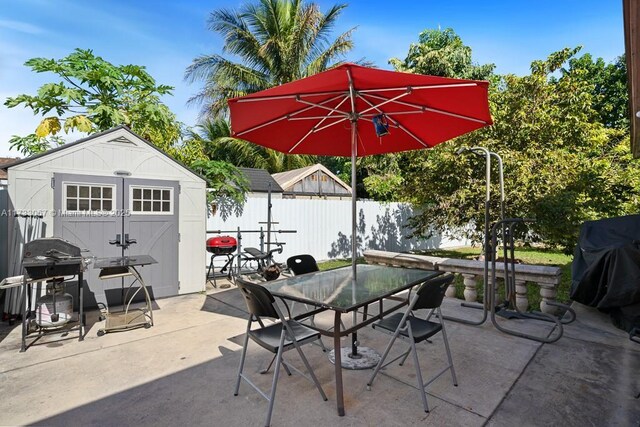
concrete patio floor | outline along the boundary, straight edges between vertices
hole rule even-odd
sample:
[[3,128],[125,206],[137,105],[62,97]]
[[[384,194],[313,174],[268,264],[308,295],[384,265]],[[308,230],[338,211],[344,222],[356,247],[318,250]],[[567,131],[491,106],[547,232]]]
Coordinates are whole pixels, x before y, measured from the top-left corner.
[[[397,379],[379,375],[370,392],[365,389],[371,371],[344,371],[346,416],[340,418],[336,413],[333,367],[319,346],[304,346],[305,352],[330,400],[323,402],[314,386],[296,373],[289,377],[283,372],[279,381],[272,425],[279,426],[404,426],[408,425],[461,426],[613,425],[640,426],[640,345],[631,342],[625,333],[613,327],[608,317],[592,309],[574,304],[579,319],[566,327],[563,339],[553,344],[542,344],[500,333],[488,322],[479,327],[448,321],[447,330],[460,386],[454,387],[447,372],[428,388],[430,414],[423,411],[418,391],[406,384],[414,385],[415,375],[410,358],[403,368],[393,363],[385,371]],[[90,313],[86,338],[82,343],[73,338],[57,342],[55,335],[19,354],[20,327],[3,324],[0,329],[0,425],[34,424],[52,426],[98,425],[105,426],[126,425],[263,426],[267,402],[244,382],[237,398],[232,395],[246,321],[245,305],[235,287],[155,301],[155,327],[97,336],[97,312]],[[256,373],[270,361],[270,353],[252,344],[247,357],[246,372],[266,391],[272,376]],[[429,344],[420,346],[425,376],[438,371],[447,360],[439,335]],[[382,351],[389,337],[366,327],[358,336],[363,345]],[[549,323],[501,319],[509,327],[539,333],[551,331]],[[446,300],[443,309],[447,315],[478,317],[481,312],[460,307],[458,300]],[[289,351],[288,360],[300,368],[298,356]],[[322,314],[315,322],[330,324],[331,316]]]

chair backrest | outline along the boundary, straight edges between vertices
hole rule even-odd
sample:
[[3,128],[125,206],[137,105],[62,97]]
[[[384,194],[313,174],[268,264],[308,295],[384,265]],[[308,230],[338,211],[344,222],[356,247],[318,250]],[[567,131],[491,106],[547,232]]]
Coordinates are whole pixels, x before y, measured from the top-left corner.
[[287,259],[287,265],[290,270],[296,275],[319,271],[319,269],[315,259],[312,255],[305,254],[293,256]]
[[417,292],[417,300],[413,306],[413,310],[426,309],[431,309],[440,307],[448,287],[452,282],[454,278],[454,274],[448,273],[425,281],[420,287]]
[[258,318],[264,317],[275,318],[279,318],[280,316],[274,306],[275,300],[273,296],[267,289],[260,285],[249,282],[240,278],[236,278],[235,283],[239,289],[245,300],[249,313]]

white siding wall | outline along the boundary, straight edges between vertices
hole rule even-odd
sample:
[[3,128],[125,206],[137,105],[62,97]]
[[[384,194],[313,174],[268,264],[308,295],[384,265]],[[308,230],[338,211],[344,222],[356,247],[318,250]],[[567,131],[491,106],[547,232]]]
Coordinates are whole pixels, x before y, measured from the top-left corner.
[[206,258],[206,253],[200,258],[204,244],[203,237],[206,233],[206,223],[204,219],[206,215],[206,184],[202,182],[186,182],[182,181],[179,199],[179,226],[180,240],[179,247],[180,285],[179,294],[203,291],[205,286],[202,269],[199,267]]
[[[53,191],[50,184],[54,173],[63,173],[100,176],[114,176],[114,171],[129,171],[131,178],[162,179],[179,181],[182,189],[179,199],[179,231],[181,235],[179,246],[179,271],[180,293],[196,292],[202,290],[204,285],[200,268],[195,268],[206,261],[206,254],[202,253],[205,230],[206,202],[204,181],[189,171],[183,168],[124,129],[120,129],[79,144],[14,167],[9,169],[9,198],[13,210],[43,211],[47,214],[43,219],[45,236],[53,236]],[[111,141],[119,137],[124,137],[134,143],[126,143]],[[9,242],[13,241],[13,226],[9,225]],[[10,260],[19,258],[20,254],[11,253]]]
[[[351,200],[273,199],[272,220],[279,223],[273,227],[278,230],[296,230],[297,234],[274,234],[272,239],[285,244],[283,253],[277,256],[277,261],[284,262],[288,256],[305,253],[311,254],[318,260],[351,257],[350,237],[351,233]],[[468,241],[452,240],[439,236],[426,240],[406,239],[402,237],[409,233],[403,226],[412,214],[411,208],[406,204],[394,203],[385,204],[371,201],[357,201],[358,219],[358,237],[361,242],[360,252],[364,249],[374,249],[394,251],[405,251],[417,249],[438,248],[466,245]],[[224,220],[219,213],[208,219],[207,230],[236,230],[238,226],[242,230],[257,230],[267,225],[258,223],[267,221],[267,201],[263,198],[249,198],[240,217],[232,216]],[[247,233],[242,235],[242,246],[260,247],[259,234]],[[235,237],[235,233],[225,233]]]

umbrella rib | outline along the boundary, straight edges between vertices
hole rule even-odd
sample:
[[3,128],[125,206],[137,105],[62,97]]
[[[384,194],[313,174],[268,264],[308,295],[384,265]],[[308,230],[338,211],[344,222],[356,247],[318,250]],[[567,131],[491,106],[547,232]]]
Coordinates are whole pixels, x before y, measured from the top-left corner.
[[[337,109],[341,104],[342,106],[342,102],[337,106],[333,108],[303,100],[304,99],[296,98],[296,102],[297,101],[304,104],[323,109],[327,110],[333,113],[333,112],[344,115],[344,116],[348,116],[348,113],[346,113]],[[346,96],[345,99],[349,99]]]
[[312,120],[310,119],[316,120],[320,120],[321,118],[324,122],[325,119],[340,119],[344,118],[340,116],[335,116],[328,115],[324,116],[312,116],[296,117],[292,117],[288,118],[288,120],[293,121]]
[[[402,130],[417,141],[419,143],[425,147],[430,149],[430,146],[421,140],[421,139],[411,132],[399,122],[397,120],[391,119],[395,126]],[[381,110],[370,101],[363,96],[359,95],[357,96],[374,109],[381,113],[385,113]],[[370,93],[368,96],[372,96]]]
[[[310,110],[314,108],[314,106],[310,106],[294,112],[285,114],[279,117],[261,124],[245,130],[237,133],[235,136],[239,137],[245,134],[259,129],[263,127],[268,126],[275,123],[283,120]],[[322,102],[328,103],[340,98],[341,96],[339,95]],[[344,96],[344,91],[340,94]]]
[[[399,111],[397,112],[384,112],[383,114],[387,116],[403,115],[412,114],[420,114],[424,112],[422,111]],[[361,117],[367,117],[367,118],[376,116],[377,114],[375,113],[369,113],[367,114],[361,114]]]
[[413,86],[407,86],[386,88],[372,89],[359,90],[359,92],[364,93],[386,92],[388,91],[411,90],[434,89],[450,88],[465,87],[469,87],[478,86],[478,83],[461,83],[459,84],[449,84],[435,85]]
[[315,132],[318,132],[335,125],[343,122],[350,119],[348,118],[350,117],[344,117],[337,121],[326,125],[315,129]]
[[313,133],[318,132],[334,125],[345,121],[349,118],[345,117],[334,122],[319,128],[318,127],[314,127],[307,132],[298,142],[291,147],[288,151],[290,153],[298,147],[309,135]]
[[[394,101],[398,104],[421,109],[424,111],[428,111],[436,113],[450,116],[462,119],[484,124],[489,124],[486,121],[479,119],[467,116],[449,112],[444,110],[435,109],[417,104],[409,103],[402,101]],[[382,96],[372,94],[368,92],[367,96],[377,99],[384,100],[389,99]]]
[[253,102],[274,100],[289,99],[296,99],[300,97],[311,97],[325,95],[333,95],[335,94],[344,95],[346,91],[327,91],[323,92],[317,92],[301,94],[285,95],[278,95],[262,97],[246,98],[239,98],[235,100],[235,102],[242,103]]
[[[287,151],[290,153],[294,150],[311,134],[318,130],[317,126],[323,123],[326,119],[339,118],[341,117],[331,117],[332,112],[339,112],[339,110],[335,110],[338,108],[349,98],[345,96],[338,104],[335,108],[336,108],[329,113],[329,115],[322,117],[317,117],[322,119],[318,124],[318,125],[314,126],[295,144]],[[289,118],[289,120],[303,120],[307,118]],[[346,119],[343,118],[335,122],[329,125],[332,125],[338,123]],[[303,102],[299,98],[298,101]],[[312,106],[308,108],[313,108]],[[321,131],[324,127],[320,129]],[[335,97],[335,99],[339,97]]]
[[[408,91],[404,93],[392,98],[386,100],[377,105],[370,103],[370,108],[367,109],[358,114],[361,114],[359,115],[365,114],[374,109],[380,111],[379,108],[380,107],[386,104],[397,101],[399,99],[410,94],[410,91]],[[364,100],[365,98],[361,96],[357,95],[360,98]]]

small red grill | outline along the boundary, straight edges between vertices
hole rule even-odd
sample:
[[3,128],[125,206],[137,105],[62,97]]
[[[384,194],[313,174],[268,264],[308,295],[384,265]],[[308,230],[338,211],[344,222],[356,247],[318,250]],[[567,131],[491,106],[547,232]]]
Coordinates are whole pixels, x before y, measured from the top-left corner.
[[234,237],[228,236],[218,236],[207,239],[206,243],[206,247],[207,251],[215,255],[219,255],[232,254],[237,248],[237,241]]

